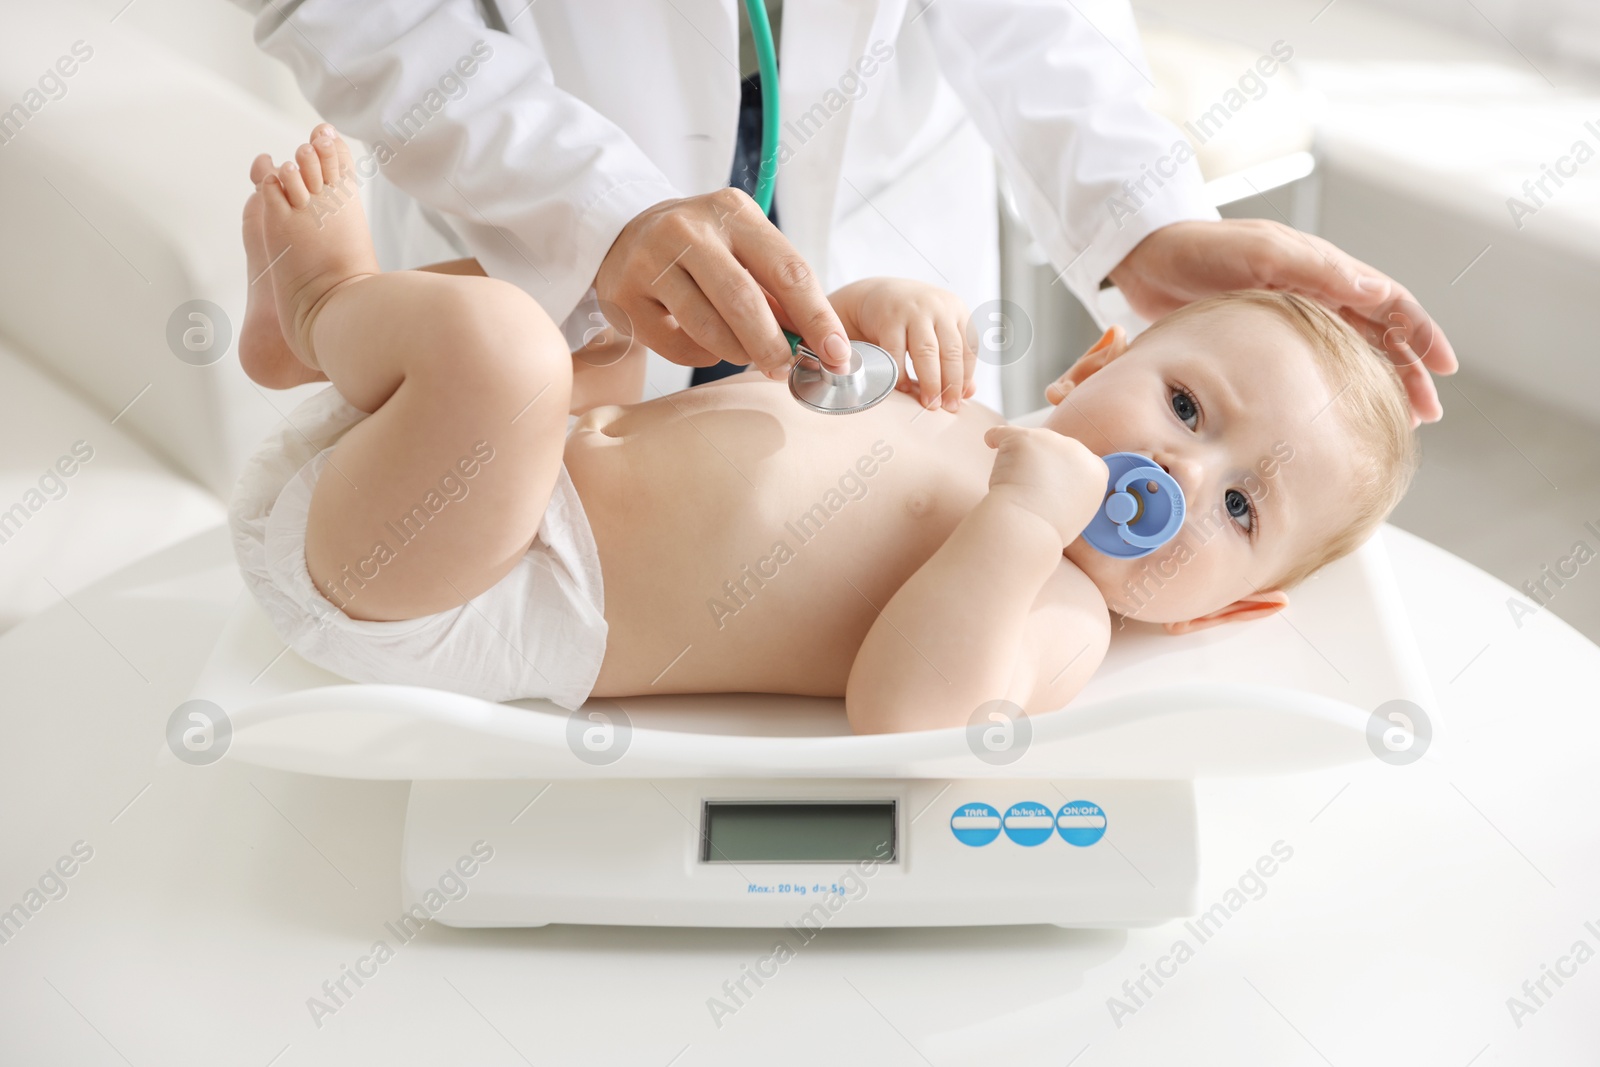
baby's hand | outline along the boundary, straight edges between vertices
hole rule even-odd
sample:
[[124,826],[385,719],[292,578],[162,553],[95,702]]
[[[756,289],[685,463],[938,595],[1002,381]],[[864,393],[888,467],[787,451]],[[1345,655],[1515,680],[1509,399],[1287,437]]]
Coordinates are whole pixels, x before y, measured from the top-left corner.
[[[902,369],[897,389],[919,398],[925,408],[943,407],[955,412],[961,400],[974,394],[975,353],[966,340],[967,309],[959,296],[919,281],[891,278],[868,278],[842,288],[829,296],[851,336],[873,343],[891,353]],[[906,361],[908,353],[915,382],[907,373]]]
[[1002,425],[986,430],[984,441],[998,450],[990,478],[990,495],[1005,498],[1045,519],[1058,531],[1065,547],[1081,534],[1105,498],[1110,473],[1105,462],[1077,440],[1049,429]]

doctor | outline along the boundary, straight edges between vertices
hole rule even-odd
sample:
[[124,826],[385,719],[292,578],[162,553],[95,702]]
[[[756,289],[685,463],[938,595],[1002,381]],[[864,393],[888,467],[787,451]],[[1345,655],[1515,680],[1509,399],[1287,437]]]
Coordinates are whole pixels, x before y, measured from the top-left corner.
[[[1194,162],[1171,163],[1181,134],[1138,102],[1149,81],[1129,7],[1123,0],[770,0],[780,64],[781,132],[773,225],[744,193],[728,188],[741,114],[740,0],[236,0],[257,14],[256,42],[289,65],[319,113],[373,150],[364,167],[380,259],[387,270],[468,255],[537,298],[577,351],[609,321],[670,361],[689,367],[753,363],[776,378],[791,358],[779,324],[792,326],[814,351],[843,363],[845,336],[824,294],[869,273],[914,277],[957,292],[971,307],[999,295],[994,160],[997,156],[1027,223],[1071,290],[1099,320],[1102,282],[1117,284],[1135,312],[1149,319],[1213,292],[1256,285],[1299,291],[1337,309],[1382,343],[1401,370],[1418,419],[1433,422],[1442,412],[1428,371],[1451,373],[1457,365],[1448,343],[1397,283],[1319,239],[1267,221],[1221,221],[1205,199]],[[931,402],[955,409],[969,351],[959,327],[908,339],[903,347]],[[998,407],[997,367],[979,366],[978,395]]]

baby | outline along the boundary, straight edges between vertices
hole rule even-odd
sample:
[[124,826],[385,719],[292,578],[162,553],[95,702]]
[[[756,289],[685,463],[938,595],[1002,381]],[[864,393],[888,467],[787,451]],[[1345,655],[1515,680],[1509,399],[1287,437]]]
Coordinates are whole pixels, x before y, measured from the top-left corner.
[[[1039,428],[1015,426],[976,403],[946,410],[898,392],[865,413],[832,417],[802,408],[783,385],[753,372],[638,404],[637,361],[597,380],[541,308],[519,288],[459,265],[380,274],[343,142],[325,125],[280,169],[258,158],[245,235],[256,285],[240,348],[248,371],[265,385],[330,380],[252,460],[231,508],[236,547],[248,583],[282,637],[305,658],[352,680],[434,686],[498,700],[540,696],[572,709],[589,697],[727,691],[843,696],[851,728],[863,733],[964,726],[979,706],[1001,698],[1034,715],[1068,705],[1103,660],[1115,613],[1182,632],[1274,614],[1300,579],[1360,544],[1401,498],[1416,460],[1408,406],[1394,368],[1335,316],[1296,296],[1253,290],[1197,302],[1160,320],[1131,343],[1114,327],[1046,393],[1055,406]],[[1189,511],[1178,537],[1151,556],[1130,561],[1102,555],[1078,536],[1107,495],[1106,453],[1146,454],[1180,483]],[[830,296],[849,335],[888,342],[945,324],[954,299],[911,282],[868,279]]]

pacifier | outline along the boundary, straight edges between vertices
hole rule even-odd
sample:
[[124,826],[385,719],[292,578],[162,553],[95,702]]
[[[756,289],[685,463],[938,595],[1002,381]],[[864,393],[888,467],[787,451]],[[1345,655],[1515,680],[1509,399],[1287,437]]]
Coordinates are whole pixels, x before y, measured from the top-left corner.
[[1131,559],[1148,555],[1169,542],[1181,527],[1185,514],[1185,500],[1180,486],[1164,469],[1144,455],[1130,452],[1117,452],[1102,457],[1109,469],[1108,490],[1102,506],[1083,532],[1084,538],[1098,551],[1113,557]]

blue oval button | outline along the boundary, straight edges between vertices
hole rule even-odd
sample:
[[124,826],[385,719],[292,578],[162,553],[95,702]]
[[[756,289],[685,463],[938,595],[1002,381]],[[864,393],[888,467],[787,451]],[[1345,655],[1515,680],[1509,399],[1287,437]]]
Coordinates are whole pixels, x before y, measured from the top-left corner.
[[1107,821],[1104,811],[1096,804],[1083,800],[1076,800],[1063,805],[1055,817],[1056,826],[1062,837],[1070,844],[1082,847],[1092,845],[1104,837]]
[[1035,802],[1021,802],[1011,806],[1004,815],[1003,826],[1008,837],[1015,843],[1025,846],[1035,846],[1047,840],[1052,834],[1055,823],[1054,815],[1049,807]]
[[998,837],[1001,827],[1000,813],[993,807],[983,803],[965,804],[956,809],[951,818],[951,829],[958,841],[970,846],[980,846],[988,844]]

